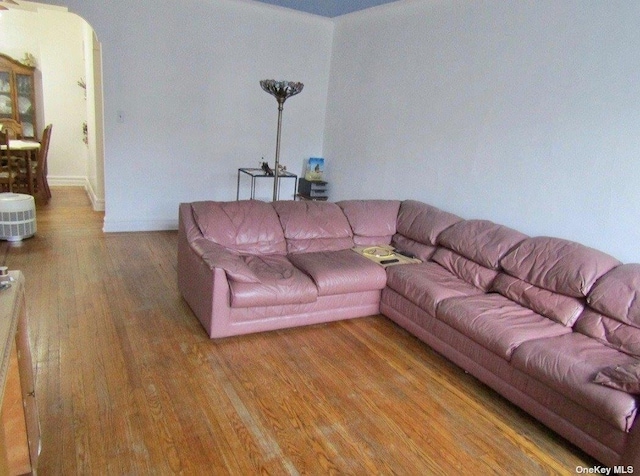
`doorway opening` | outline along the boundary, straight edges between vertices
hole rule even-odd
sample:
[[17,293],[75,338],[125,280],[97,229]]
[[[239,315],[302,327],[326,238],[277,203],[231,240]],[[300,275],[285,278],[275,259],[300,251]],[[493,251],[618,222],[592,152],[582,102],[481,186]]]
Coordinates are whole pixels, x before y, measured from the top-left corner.
[[63,7],[19,1],[17,5],[9,5],[9,9],[0,11],[0,52],[22,62],[32,62],[36,69],[36,136],[38,140],[46,124],[54,124],[48,158],[48,181],[50,186],[83,186],[95,211],[105,211],[104,170],[104,148],[101,47],[95,31],[85,20]]

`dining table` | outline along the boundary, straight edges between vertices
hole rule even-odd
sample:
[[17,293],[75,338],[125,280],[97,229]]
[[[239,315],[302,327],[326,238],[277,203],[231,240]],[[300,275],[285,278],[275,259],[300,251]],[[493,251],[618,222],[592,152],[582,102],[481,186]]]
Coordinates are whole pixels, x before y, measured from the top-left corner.
[[[30,194],[33,195],[34,193],[33,187],[32,166],[33,161],[37,159],[36,155],[41,146],[39,142],[33,140],[17,139],[10,139],[8,145],[11,154],[19,154],[25,157],[26,165],[26,169]],[[1,145],[0,149],[6,150],[7,145]]]

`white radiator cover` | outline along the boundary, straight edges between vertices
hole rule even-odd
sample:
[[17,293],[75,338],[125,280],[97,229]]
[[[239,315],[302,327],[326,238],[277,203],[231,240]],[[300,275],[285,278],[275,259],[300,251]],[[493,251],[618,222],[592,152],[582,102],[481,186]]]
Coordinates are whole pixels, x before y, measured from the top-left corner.
[[35,201],[31,195],[12,193],[0,193],[0,240],[17,241],[33,236],[37,232]]

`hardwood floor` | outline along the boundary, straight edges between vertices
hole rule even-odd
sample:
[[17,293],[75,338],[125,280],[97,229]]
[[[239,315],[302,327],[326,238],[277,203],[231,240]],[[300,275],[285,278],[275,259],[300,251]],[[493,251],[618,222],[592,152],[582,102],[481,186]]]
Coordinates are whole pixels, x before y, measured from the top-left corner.
[[26,278],[28,310],[43,440],[38,472],[43,475],[250,474],[574,474],[576,466],[597,464],[592,460],[382,316],[211,341],[176,289],[176,232],[101,233],[103,215],[92,211],[82,189],[55,187],[50,204],[37,209],[38,233],[18,246],[2,242],[0,250],[8,267],[22,270]]

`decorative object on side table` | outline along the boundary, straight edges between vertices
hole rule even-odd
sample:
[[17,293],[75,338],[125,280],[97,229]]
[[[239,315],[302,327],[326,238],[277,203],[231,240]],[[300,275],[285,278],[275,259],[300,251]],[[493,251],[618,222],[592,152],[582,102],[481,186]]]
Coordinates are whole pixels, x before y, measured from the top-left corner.
[[279,161],[282,115],[283,105],[287,98],[300,93],[304,86],[301,82],[266,80],[261,80],[260,83],[262,89],[275,97],[278,104],[278,117],[277,134],[275,158],[274,175],[273,201],[277,201],[278,197],[278,192],[279,182],[278,178],[279,174]]
[[305,179],[308,181],[323,181],[325,163],[324,158],[314,157],[310,157],[307,161],[305,173]]
[[264,161],[262,161],[261,164],[261,168],[267,175],[272,176],[274,175],[273,171],[268,164],[268,162]]

